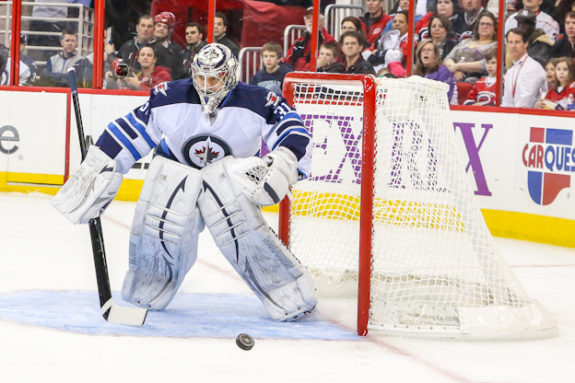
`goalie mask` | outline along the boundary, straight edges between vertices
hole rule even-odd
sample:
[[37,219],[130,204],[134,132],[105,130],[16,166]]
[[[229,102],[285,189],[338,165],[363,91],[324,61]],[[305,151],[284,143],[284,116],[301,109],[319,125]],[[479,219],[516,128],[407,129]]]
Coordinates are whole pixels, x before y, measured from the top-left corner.
[[236,75],[238,62],[228,47],[218,43],[213,43],[205,46],[194,56],[192,63],[192,74],[193,84],[200,97],[203,108],[203,112],[210,114],[214,112],[225,97],[237,84],[238,81]]

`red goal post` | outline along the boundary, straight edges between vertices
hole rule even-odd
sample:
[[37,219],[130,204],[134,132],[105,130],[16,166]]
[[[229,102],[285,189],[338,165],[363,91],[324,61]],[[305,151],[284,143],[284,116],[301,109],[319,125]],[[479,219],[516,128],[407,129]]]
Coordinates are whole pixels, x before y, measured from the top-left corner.
[[[370,291],[371,237],[372,205],[372,198],[375,144],[376,89],[374,76],[321,73],[316,73],[312,76],[308,73],[294,72],[288,74],[284,82],[284,96],[290,104],[294,106],[294,87],[298,84],[311,84],[319,86],[332,84],[339,85],[345,83],[362,88],[363,98],[358,102],[363,102],[363,120],[362,159],[361,164],[362,170],[360,226],[359,260],[358,281],[357,330],[359,335],[366,335],[368,322]],[[289,200],[285,199],[280,205],[279,236],[285,244],[289,246],[289,225],[290,205]],[[317,100],[321,102],[331,102],[328,100]]]

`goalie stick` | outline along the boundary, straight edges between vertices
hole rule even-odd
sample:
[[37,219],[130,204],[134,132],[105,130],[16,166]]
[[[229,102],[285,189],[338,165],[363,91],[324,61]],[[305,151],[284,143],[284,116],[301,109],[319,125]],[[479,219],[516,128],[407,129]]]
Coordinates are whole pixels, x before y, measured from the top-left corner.
[[[142,308],[120,306],[114,303],[112,296],[105,253],[104,241],[100,218],[98,217],[89,221],[89,226],[96,276],[100,304],[102,316],[109,322],[119,324],[135,326],[143,326],[147,315],[147,310]],[[71,91],[71,95],[75,114],[77,130],[79,138],[82,161],[84,160],[87,152],[89,143],[84,134],[77,89],[75,69],[71,67],[68,72],[68,80]]]

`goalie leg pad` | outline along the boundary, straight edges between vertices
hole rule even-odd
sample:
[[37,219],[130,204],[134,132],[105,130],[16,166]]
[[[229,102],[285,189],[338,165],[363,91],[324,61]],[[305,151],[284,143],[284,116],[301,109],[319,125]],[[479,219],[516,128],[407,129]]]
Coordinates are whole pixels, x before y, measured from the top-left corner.
[[186,274],[195,262],[197,255],[198,237],[204,226],[202,219],[196,204],[201,185],[201,173],[197,170],[157,155],[152,161],[137,205],[130,236],[129,261],[129,269],[124,280],[122,291],[123,299],[132,303],[149,309],[160,310],[166,307],[172,299],[183,281]]
[[114,171],[115,167],[115,161],[106,155],[102,150],[95,146],[91,146],[85,158],[80,167],[70,178],[51,201],[53,206],[74,224],[81,223],[87,223],[90,219],[98,217],[113,199],[117,192],[121,184],[123,178],[122,174]]
[[221,252],[260,300],[273,319],[283,321],[295,320],[313,311],[317,303],[315,291],[310,274],[299,261],[283,244],[265,221],[261,212],[242,192],[234,192],[226,167],[233,165],[234,157],[225,157],[202,170],[204,182],[203,191],[198,200],[198,205],[205,223]]

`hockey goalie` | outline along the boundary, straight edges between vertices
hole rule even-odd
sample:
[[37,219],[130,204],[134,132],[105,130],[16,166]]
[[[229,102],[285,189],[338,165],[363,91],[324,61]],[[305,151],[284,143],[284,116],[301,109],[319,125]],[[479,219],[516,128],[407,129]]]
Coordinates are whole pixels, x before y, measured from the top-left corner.
[[[298,115],[284,99],[262,88],[239,83],[236,78],[238,62],[227,47],[215,43],[205,46],[195,57],[192,64],[192,78],[160,84],[151,91],[148,102],[109,124],[78,169],[53,199],[52,204],[73,223],[85,223],[101,214],[117,193],[123,176],[135,162],[151,151],[155,150],[136,209],[130,235],[129,266],[122,288],[124,300],[149,309],[162,310],[170,303],[197,257],[199,235],[206,225],[221,252],[260,300],[273,319],[283,321],[295,320],[313,311],[317,302],[312,280],[307,270],[283,244],[264,220],[260,207],[277,203],[288,193],[290,186],[308,175],[311,161],[311,138]],[[262,138],[271,152],[263,157],[259,156]]]

